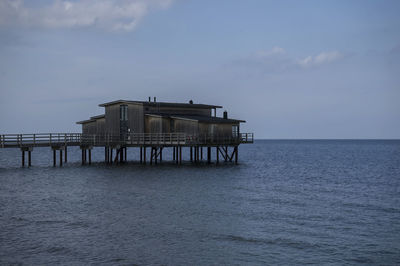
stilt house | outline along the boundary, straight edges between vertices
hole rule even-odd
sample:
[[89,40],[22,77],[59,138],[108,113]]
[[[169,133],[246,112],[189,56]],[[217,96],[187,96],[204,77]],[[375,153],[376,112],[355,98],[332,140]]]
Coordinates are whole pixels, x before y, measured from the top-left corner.
[[223,107],[217,105],[201,104],[193,103],[192,100],[186,103],[157,102],[155,96],[152,102],[150,96],[148,101],[117,100],[98,105],[105,108],[105,114],[91,117],[90,119],[77,122],[82,125],[82,133],[89,135],[107,135],[118,136],[123,139],[133,134],[159,134],[182,133],[189,137],[192,136],[214,138],[229,138],[233,139],[239,137],[240,131],[240,123],[246,122],[242,120],[228,118],[228,114],[225,110],[222,117],[216,117],[217,109]]

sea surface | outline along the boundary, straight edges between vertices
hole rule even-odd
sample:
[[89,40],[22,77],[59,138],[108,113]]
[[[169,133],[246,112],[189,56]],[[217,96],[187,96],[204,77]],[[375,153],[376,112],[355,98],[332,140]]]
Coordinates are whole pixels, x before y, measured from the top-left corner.
[[[32,167],[21,168],[21,152],[16,149],[0,149],[0,265],[80,265],[84,264],[111,265],[257,265],[273,264],[298,265],[309,263],[319,265],[334,264],[351,264],[400,265],[400,140],[259,140],[253,144],[241,145],[239,149],[239,165],[228,164],[192,165],[187,162],[179,167],[170,162],[172,154],[164,151],[164,162],[156,166],[143,166],[138,164],[138,149],[128,149],[128,164],[110,166],[104,163],[104,149],[93,149],[93,165],[80,166],[81,155],[79,148],[69,148],[68,155],[69,162],[62,167],[53,167],[51,148],[35,148],[32,154]],[[189,158],[186,150],[185,161]]]

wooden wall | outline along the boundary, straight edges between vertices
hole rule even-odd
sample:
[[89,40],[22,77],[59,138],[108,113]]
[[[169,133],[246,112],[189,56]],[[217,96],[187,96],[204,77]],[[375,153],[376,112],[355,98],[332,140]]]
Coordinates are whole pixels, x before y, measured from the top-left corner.
[[170,120],[169,118],[165,118],[153,116],[145,116],[145,133],[171,133],[170,128]]
[[168,114],[177,114],[194,115],[211,116],[211,109],[188,108],[170,107],[161,107],[145,106],[144,108],[145,112],[158,112]]
[[[199,122],[194,120],[173,118],[174,121],[171,125],[171,118],[164,118],[155,116],[145,115],[145,113],[152,112],[156,112],[176,114],[189,114],[196,115],[211,116],[211,109],[160,107],[143,106],[142,104],[128,103],[128,127],[131,133],[169,133],[173,132],[180,133],[185,133],[189,135],[199,135],[232,136],[232,125],[240,125],[237,123],[229,123],[225,124]],[[101,131],[107,134],[120,135],[120,104],[115,104],[105,107],[105,119],[98,119],[97,126],[93,134],[102,134]],[[86,131],[92,132],[89,125]],[[173,130],[169,127],[173,125]]]
[[131,133],[144,133],[144,120],[143,105],[139,104],[128,104],[128,129],[129,127]]
[[82,124],[82,133],[85,134],[96,134],[96,121],[92,121],[90,122],[89,122]]
[[[131,133],[144,133],[144,121],[143,106],[140,104],[129,104],[126,104],[128,107],[128,127]],[[105,132],[111,134],[116,135],[120,135],[120,105],[124,104],[114,104],[116,105],[105,106]]]
[[174,119],[174,125],[176,134],[177,133],[185,133],[189,135],[193,135],[198,134],[199,129],[199,125],[198,121],[182,119]]
[[240,125],[237,123],[226,123],[222,124],[214,123],[204,123],[200,122],[199,125],[199,134],[203,135],[204,134],[208,135],[223,136],[232,136],[232,126],[236,125]]
[[117,135],[119,136],[120,132],[120,105],[119,104],[115,105],[105,106],[105,132],[106,134]]
[[104,135],[105,133],[105,118],[100,118],[96,120],[96,134],[99,135]]

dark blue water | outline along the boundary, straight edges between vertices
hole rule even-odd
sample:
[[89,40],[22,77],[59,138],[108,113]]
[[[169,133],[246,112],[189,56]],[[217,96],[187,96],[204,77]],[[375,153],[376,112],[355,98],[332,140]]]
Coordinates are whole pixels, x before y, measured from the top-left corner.
[[[103,149],[95,149],[93,158],[99,162],[89,166],[80,166],[80,150],[69,148],[69,163],[63,167],[52,168],[52,154],[49,148],[34,149],[33,154],[33,168],[20,168],[20,150],[0,150],[0,264],[52,265],[109,264],[116,265],[139,264],[187,265],[232,264],[254,265],[261,264],[302,264],[306,263],[325,264],[400,264],[400,141],[258,141],[252,145],[242,145],[239,150],[239,165],[224,165],[176,166],[168,162],[155,166],[141,166],[134,162],[118,166],[107,166],[102,163],[104,156]],[[138,159],[137,150],[131,149],[128,155],[129,160]],[[164,154],[164,159],[171,159],[171,154]]]

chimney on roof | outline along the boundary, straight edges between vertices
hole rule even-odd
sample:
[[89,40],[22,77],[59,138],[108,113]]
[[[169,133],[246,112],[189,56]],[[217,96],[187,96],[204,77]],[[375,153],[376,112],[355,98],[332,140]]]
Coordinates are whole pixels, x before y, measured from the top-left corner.
[[154,97],[154,102],[156,102],[156,97]]
[[224,119],[228,119],[228,112],[225,110],[223,113],[223,117]]
[[148,101],[151,102],[151,97],[148,97]]
[[193,100],[191,100],[190,99],[189,104],[193,104]]

